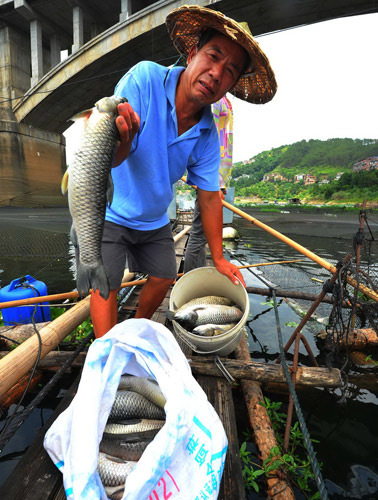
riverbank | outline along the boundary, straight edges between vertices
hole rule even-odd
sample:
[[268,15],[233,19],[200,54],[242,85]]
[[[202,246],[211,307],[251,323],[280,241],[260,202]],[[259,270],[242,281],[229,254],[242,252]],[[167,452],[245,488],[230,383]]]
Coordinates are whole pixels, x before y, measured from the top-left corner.
[[[248,198],[235,196],[234,204],[238,207],[243,208],[251,207],[257,210],[266,211],[279,212],[283,210],[294,210],[308,212],[324,213],[328,211],[343,212],[347,211],[353,213],[359,213],[364,203],[347,203],[349,202],[342,203],[328,202],[326,203],[319,201],[292,203],[280,201],[280,202],[264,200],[253,198]],[[366,208],[370,213],[374,210],[378,210],[378,202],[370,202],[372,201],[366,203]]]

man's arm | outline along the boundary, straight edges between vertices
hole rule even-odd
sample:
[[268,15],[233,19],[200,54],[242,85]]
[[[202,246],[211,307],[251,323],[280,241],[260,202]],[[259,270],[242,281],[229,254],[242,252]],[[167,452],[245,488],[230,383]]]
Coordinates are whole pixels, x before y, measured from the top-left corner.
[[245,286],[244,280],[239,270],[236,266],[225,259],[223,255],[222,233],[223,225],[222,202],[218,191],[205,191],[197,188],[198,194],[198,201],[200,209],[202,223],[205,235],[210,248],[211,253],[214,264],[217,270],[229,278],[235,284],[239,284],[238,279]]

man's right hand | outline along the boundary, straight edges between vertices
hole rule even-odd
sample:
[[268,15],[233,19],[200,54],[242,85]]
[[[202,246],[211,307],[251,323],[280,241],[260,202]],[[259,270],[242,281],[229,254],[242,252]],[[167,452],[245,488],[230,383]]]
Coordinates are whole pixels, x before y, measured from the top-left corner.
[[118,143],[114,158],[113,166],[118,166],[126,159],[130,151],[131,145],[135,135],[138,131],[140,126],[140,116],[134,111],[129,103],[120,103],[117,108],[118,112],[118,115],[115,121],[120,137],[120,142]]

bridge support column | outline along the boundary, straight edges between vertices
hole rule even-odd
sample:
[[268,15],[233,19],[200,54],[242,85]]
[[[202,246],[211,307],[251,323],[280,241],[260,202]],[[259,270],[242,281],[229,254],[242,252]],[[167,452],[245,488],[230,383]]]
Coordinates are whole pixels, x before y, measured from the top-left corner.
[[50,58],[51,68],[53,68],[58,64],[60,63],[61,55],[60,57],[61,47],[60,40],[56,34],[51,36],[50,41]]
[[31,83],[31,88],[41,79],[43,75],[43,60],[42,37],[42,30],[40,22],[36,19],[30,21],[30,34],[31,56],[31,66],[32,70]]
[[120,22],[126,21],[130,16],[132,12],[131,0],[121,0],[121,13],[119,17]]
[[84,42],[84,38],[83,15],[83,11],[78,5],[73,8],[73,38],[72,53],[78,51]]
[[16,102],[18,97],[22,96],[29,87],[30,81],[31,53],[27,37],[9,27],[1,27],[0,32],[0,59],[2,67],[0,74],[0,94],[3,98],[0,103],[0,206],[29,206],[33,207],[56,206],[67,206],[67,197],[63,197],[60,192],[60,184],[62,175],[65,169],[65,140],[63,135],[42,130],[18,122],[12,110],[12,105]]

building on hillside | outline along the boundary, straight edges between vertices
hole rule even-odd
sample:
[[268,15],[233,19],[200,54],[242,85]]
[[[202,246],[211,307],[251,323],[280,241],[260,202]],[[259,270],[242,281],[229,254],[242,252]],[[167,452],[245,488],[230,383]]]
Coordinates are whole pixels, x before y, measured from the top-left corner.
[[328,184],[330,181],[328,179],[324,179],[320,181],[317,183],[320,185]]
[[305,174],[296,174],[294,178],[294,183],[296,183],[304,180]]
[[309,174],[306,174],[304,178],[304,184],[306,185],[315,184],[317,180],[317,177],[313,175]]
[[353,171],[357,172],[362,171],[372,171],[376,169],[378,169],[378,156],[374,156],[367,158],[353,164]]
[[338,172],[335,177],[335,180],[339,180],[343,174],[345,172]]
[[265,174],[263,178],[263,182],[272,181],[272,182],[283,181],[287,181],[289,180],[282,175],[283,174],[277,173],[273,173],[269,174]]
[[251,176],[248,174],[242,174],[242,175],[235,178],[234,177],[234,181],[237,181],[242,178],[248,178]]

